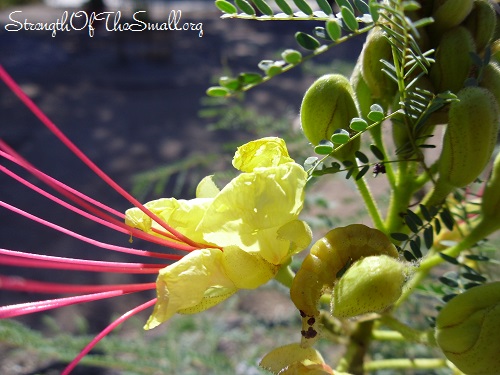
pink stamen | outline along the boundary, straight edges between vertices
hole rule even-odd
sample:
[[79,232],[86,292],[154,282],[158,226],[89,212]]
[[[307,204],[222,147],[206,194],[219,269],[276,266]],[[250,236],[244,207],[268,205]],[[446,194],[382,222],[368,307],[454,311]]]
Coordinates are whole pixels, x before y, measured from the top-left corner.
[[121,290],[125,292],[132,292],[156,288],[156,283],[119,284],[109,285],[72,285],[56,283],[43,282],[27,279],[20,277],[4,276],[0,275],[0,289],[5,290],[17,291],[35,293],[60,294],[65,294],[96,293],[115,290]]
[[[155,214],[145,207],[136,199],[128,193],[98,167],[72,142],[63,134],[60,130],[36,105],[23,91],[20,87],[8,74],[0,64],[0,77],[13,92],[47,128],[86,165],[98,176],[133,205],[139,208],[148,216],[173,235],[179,240],[194,247],[200,248],[200,245],[185,236],[170,226],[159,218]],[[201,247],[205,247],[203,244]]]
[[97,293],[86,294],[79,296],[68,297],[52,299],[34,302],[18,304],[0,307],[0,319],[5,319],[54,309],[71,305],[95,301],[114,297],[135,292],[147,290],[152,288],[148,287],[137,288],[131,291],[115,290]]
[[[144,239],[151,242],[185,251],[190,251],[195,249],[194,247],[176,242],[167,241],[131,227],[100,211],[85,202],[86,201],[99,203],[100,206],[107,207],[107,210],[114,210],[99,202],[81,193],[77,196],[72,195],[72,192],[65,189],[66,188],[76,191],[34,168],[31,164],[24,159],[0,139],[0,155],[9,160],[21,166],[50,186],[74,202],[94,213],[96,216],[80,210],[66,202],[59,199],[45,191],[35,186],[8,169],[0,165],[1,171],[38,193],[87,218],[98,222],[109,227],[113,224],[115,225],[114,229],[123,233],[131,234],[138,238]],[[162,232],[163,236],[177,241],[177,239],[169,233]],[[1,152],[2,148],[10,153]],[[123,213],[118,216],[124,218]],[[97,220],[97,216],[101,218]]]
[[53,229],[82,241],[104,249],[120,252],[144,256],[153,256],[157,258],[169,259],[173,259],[177,260],[183,257],[179,255],[159,253],[133,249],[101,242],[80,234],[48,221],[27,212],[0,200],[0,206],[30,219],[31,220]]
[[5,249],[0,249],[0,264],[7,265],[25,267],[53,269],[74,270],[96,272],[127,273],[132,274],[157,274],[159,270],[166,266],[162,264],[128,263],[124,262],[111,262],[80,259],[52,256],[22,252]]
[[62,373],[62,375],[68,375],[76,366],[81,360],[84,357],[95,347],[95,345],[119,325],[133,316],[142,311],[152,306],[156,303],[157,299],[155,298],[127,312],[117,319],[96,336],[79,354],[65,369]]

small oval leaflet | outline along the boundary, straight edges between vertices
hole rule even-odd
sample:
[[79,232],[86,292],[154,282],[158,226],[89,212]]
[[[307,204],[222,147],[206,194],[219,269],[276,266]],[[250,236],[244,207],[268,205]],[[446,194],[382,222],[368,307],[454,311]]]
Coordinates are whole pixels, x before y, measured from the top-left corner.
[[335,144],[344,144],[349,142],[350,138],[349,133],[344,129],[339,129],[335,131],[335,132],[331,137],[331,141]]
[[256,15],[256,13],[254,9],[250,3],[248,1],[244,0],[235,0],[235,4],[245,13],[252,16]]
[[225,13],[231,14],[235,14],[237,13],[237,9],[234,5],[227,1],[223,0],[216,0],[215,2],[215,6],[220,10]]
[[208,88],[206,92],[208,96],[217,97],[227,96],[229,93],[230,92],[227,88],[218,86],[216,86]]
[[288,49],[284,51],[283,52],[281,56],[286,63],[294,65],[300,63],[302,59],[302,55],[299,51],[292,49]]
[[334,41],[335,41],[341,37],[342,31],[340,26],[336,19],[329,19],[325,24],[325,28],[329,37]]
[[298,32],[295,34],[295,38],[298,44],[304,48],[310,50],[314,50],[320,47],[320,42],[315,38],[310,35],[303,32]]
[[319,145],[315,146],[314,150],[315,152],[316,153],[320,155],[327,155],[333,152],[333,148],[334,149],[333,145],[330,141],[324,140],[322,141],[321,141]]
[[357,31],[359,27],[359,25],[353,12],[348,8],[342,5],[341,10],[342,18],[347,28],[352,31]]
[[368,124],[364,119],[360,118],[353,118],[350,123],[350,128],[355,131],[360,132],[366,130],[366,129],[368,126]]

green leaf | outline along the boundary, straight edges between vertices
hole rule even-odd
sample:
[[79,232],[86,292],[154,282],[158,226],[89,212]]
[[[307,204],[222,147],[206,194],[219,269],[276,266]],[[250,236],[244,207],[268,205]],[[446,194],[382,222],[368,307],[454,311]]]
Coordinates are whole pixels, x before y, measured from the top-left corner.
[[231,3],[227,1],[223,0],[216,0],[215,2],[215,6],[220,10],[225,13],[230,14],[236,14],[237,12],[237,8]]
[[443,296],[442,299],[444,302],[448,302],[452,299],[458,295],[456,294],[450,294]]
[[252,6],[247,0],[235,0],[235,4],[245,13],[252,16],[256,15],[255,9]]
[[414,212],[409,209],[408,208],[406,214],[411,217],[412,221],[416,223],[418,226],[422,226],[423,224],[423,223],[420,217],[414,213]]
[[274,64],[273,65],[269,67],[266,71],[266,75],[270,77],[272,77],[281,73],[282,73],[283,70],[281,66]]
[[335,144],[344,144],[349,142],[350,138],[349,133],[344,129],[337,129],[331,137],[331,141]]
[[333,11],[328,1],[326,0],[316,0],[317,3],[320,8],[326,15],[329,15],[333,14]]
[[294,13],[292,9],[285,0],[275,0],[279,8],[286,14],[290,16],[293,16]]
[[298,32],[295,34],[295,38],[298,44],[304,48],[308,50],[313,50],[317,49],[320,45],[320,42],[315,38],[310,35],[303,32]]
[[312,14],[313,16],[313,12],[311,8],[308,3],[304,0],[293,0],[293,1],[297,7],[298,8],[307,15],[311,16]]
[[446,254],[442,253],[438,253],[441,258],[447,262],[455,265],[459,265],[460,264],[458,260],[454,257],[452,257]]
[[454,220],[450,212],[447,208],[445,208],[441,211],[440,216],[440,217],[443,222],[443,223],[447,228],[447,229],[451,231],[453,228],[454,224]]
[[207,89],[206,93],[208,96],[217,97],[222,97],[227,96],[230,92],[227,88],[219,86],[215,86]]
[[368,157],[363,153],[361,151],[357,150],[356,152],[355,150],[355,157],[358,159],[363,163],[368,163],[369,161]]
[[423,235],[424,237],[424,242],[427,249],[430,249],[433,245],[434,237],[434,230],[432,226],[428,226],[424,231]]
[[473,254],[469,254],[464,256],[467,257],[465,258],[475,261],[489,261],[490,259],[489,257],[481,255]]
[[246,72],[248,73],[241,73],[239,76],[240,81],[241,79],[242,84],[247,85],[256,84],[261,82],[263,78],[262,77],[260,74],[256,73],[250,73]]
[[288,63],[288,64],[295,65],[301,62],[302,60],[302,55],[299,51],[292,49],[286,49],[281,55],[284,61]]
[[417,259],[410,251],[406,250],[404,250],[403,253],[404,258],[409,262],[417,260]]
[[355,180],[357,181],[361,179],[369,170],[369,166],[367,165],[365,165],[358,173],[356,176]]
[[321,38],[321,39],[330,40],[330,38],[325,28],[323,27],[322,27],[319,26],[315,27],[313,32],[315,36]]
[[418,10],[421,8],[420,4],[416,1],[403,1],[403,8],[405,12],[417,11]]
[[435,219],[434,222],[434,229],[437,235],[438,234],[441,232],[441,224],[439,220],[437,219]]
[[377,1],[378,0],[370,0],[369,3],[369,10],[371,17],[372,15],[373,22],[377,22],[379,18],[379,5]]
[[426,206],[422,204],[420,204],[419,207],[423,217],[424,217],[425,220],[430,222],[432,219],[433,218]]
[[374,122],[378,122],[383,120],[385,116],[384,115],[382,112],[376,111],[372,111],[368,113],[367,118]]
[[466,279],[473,281],[480,282],[486,282],[487,280],[485,277],[479,274],[467,272],[465,272],[460,275]]
[[408,240],[409,238],[409,236],[407,234],[403,233],[391,233],[390,236],[397,241],[399,241],[403,242]]
[[344,177],[347,179],[349,179],[353,174],[355,170],[354,166],[353,168],[352,166],[347,172],[346,176]]
[[304,162],[304,169],[307,170],[313,167],[313,165],[317,162],[318,158],[319,157],[308,157]]
[[419,237],[417,237],[416,240],[410,241],[410,247],[413,253],[416,257],[416,258],[420,258],[422,257],[422,253],[420,249],[420,244]]
[[368,124],[364,119],[360,118],[353,118],[350,123],[350,128],[355,131],[358,132],[365,131],[368,126]]
[[363,14],[370,14],[370,9],[366,1],[362,0],[354,0],[354,4],[357,9]]
[[455,288],[459,286],[459,284],[457,281],[447,277],[443,276],[441,277],[439,277],[439,281],[446,285],[450,287]]
[[271,16],[274,14],[273,11],[269,5],[263,0],[252,0],[256,6],[262,13],[266,15]]
[[374,144],[371,144],[370,147],[371,152],[373,153],[376,158],[382,161],[383,161],[385,157],[381,150]]
[[347,28],[352,31],[356,31],[359,29],[359,25],[354,14],[350,9],[345,6],[341,6],[341,13],[343,21]]
[[315,153],[316,153],[320,155],[327,155],[333,152],[334,148],[332,143],[330,141],[324,140],[323,139],[314,149]]
[[354,9],[351,4],[348,0],[335,0],[340,9],[343,6],[347,8],[354,14]]
[[417,224],[413,221],[411,216],[406,215],[404,218],[404,220],[409,229],[414,233],[418,233],[419,231]]
[[220,77],[219,82],[220,85],[224,87],[234,91],[238,90],[241,86],[241,83],[239,79],[231,77],[223,76],[224,77]]
[[329,19],[325,24],[325,26],[328,36],[334,41],[338,40],[341,36],[342,32],[341,28],[337,20],[335,19]]

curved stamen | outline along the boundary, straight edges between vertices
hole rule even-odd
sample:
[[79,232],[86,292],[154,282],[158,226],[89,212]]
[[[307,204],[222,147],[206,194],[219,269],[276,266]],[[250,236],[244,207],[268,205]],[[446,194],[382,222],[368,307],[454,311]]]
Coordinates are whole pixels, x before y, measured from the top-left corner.
[[82,358],[86,356],[95,345],[119,325],[131,317],[140,312],[152,306],[156,303],[157,299],[155,298],[141,305],[140,305],[124,314],[117,319],[97,335],[79,354],[65,369],[61,375],[68,375],[76,366],[80,362]]
[[96,272],[126,273],[135,274],[154,274],[166,266],[163,264],[155,264],[135,263],[117,262],[99,261],[70,258],[27,253],[4,249],[0,249],[0,264],[13,266],[39,268],[53,269],[74,270]]
[[8,74],[0,64],[0,77],[13,92],[48,129],[71,151],[98,176],[133,205],[137,207],[153,220],[169,232],[173,234],[178,240],[197,248],[206,246],[200,245],[185,236],[167,224],[156,215],[144,206],[136,199],[127,192],[106,174],[94,163],[71,141],[61,131],[36,105],[23,91],[19,86]]
[[147,290],[152,288],[148,287],[138,287],[134,290],[127,291],[117,290],[95,293],[87,294],[79,296],[68,297],[45,300],[41,301],[4,306],[0,307],[0,319],[5,319],[34,313],[54,309],[71,305],[95,301],[114,297],[135,292]]
[[126,292],[132,292],[145,289],[156,289],[156,283],[115,284],[107,285],[73,285],[38,281],[15,276],[4,276],[0,275],[0,289],[5,290],[17,291],[33,293],[64,294],[96,293],[115,290],[122,290]]

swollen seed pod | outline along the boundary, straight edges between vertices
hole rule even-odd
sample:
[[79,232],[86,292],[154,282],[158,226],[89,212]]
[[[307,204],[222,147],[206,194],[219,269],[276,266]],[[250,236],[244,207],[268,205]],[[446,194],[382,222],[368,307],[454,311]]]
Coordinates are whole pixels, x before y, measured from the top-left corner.
[[482,79],[479,86],[486,88],[493,93],[496,99],[497,103],[500,103],[500,65],[497,61],[493,61],[483,68],[482,75]]
[[333,290],[331,303],[332,315],[339,318],[350,318],[368,313],[377,312],[381,312],[391,307],[401,295],[407,272],[407,267],[403,263],[392,257],[385,255],[378,255],[363,258],[355,262],[345,273],[335,285]]
[[[348,79],[342,75],[337,74],[323,75],[315,81],[305,93],[301,106],[300,115],[302,128],[305,136],[313,145],[317,145],[323,140],[328,140],[337,129],[344,129],[351,132],[351,136],[355,134],[349,127],[351,119],[358,116],[358,112],[354,99],[354,93],[352,88]],[[350,142],[332,155],[341,160],[349,159],[359,149],[360,143],[359,137]]]
[[496,25],[496,14],[490,2],[486,0],[475,0],[473,8],[470,14],[468,15],[463,24],[471,33],[476,44],[477,52],[481,53],[492,40]]
[[469,375],[491,375],[499,373],[500,363],[500,282],[494,282],[472,288],[450,300],[440,311],[436,320],[435,337],[438,345],[446,356],[458,369]]
[[304,316],[310,317],[319,316],[317,305],[320,297],[324,289],[332,288],[340,272],[344,270],[353,262],[363,257],[375,255],[387,255],[393,258],[398,258],[398,252],[387,236],[380,231],[361,224],[353,224],[348,226],[336,228],[330,231],[313,245],[309,255],[305,258],[292,283],[290,292],[292,301]]
[[373,98],[377,98],[391,100],[397,90],[397,84],[386,74],[381,70],[385,67],[380,60],[392,61],[392,50],[388,40],[382,28],[376,27],[369,32],[361,54],[362,64],[362,75],[371,92]]
[[449,113],[449,122],[443,140],[443,147],[438,165],[439,175],[438,184],[442,183],[457,187],[463,187],[473,182],[485,168],[491,157],[496,141],[500,117],[498,105],[493,95],[489,90],[479,87],[468,87],[461,90],[457,95],[460,101],[451,102]]
[[430,70],[430,79],[437,92],[443,92],[449,90],[455,93],[459,91],[464,85],[465,80],[468,78],[472,65],[470,54],[476,51],[475,46],[471,33],[464,27],[460,26],[450,30],[443,35],[436,51],[435,61]]
[[432,13],[432,17],[434,21],[430,28],[433,37],[438,38],[443,32],[461,24],[471,11],[473,6],[474,0],[434,0],[434,9]]

